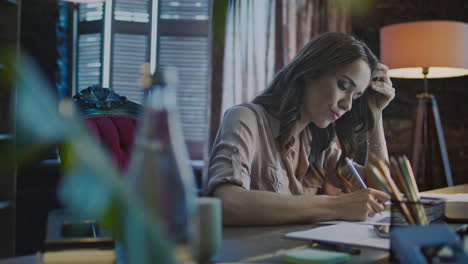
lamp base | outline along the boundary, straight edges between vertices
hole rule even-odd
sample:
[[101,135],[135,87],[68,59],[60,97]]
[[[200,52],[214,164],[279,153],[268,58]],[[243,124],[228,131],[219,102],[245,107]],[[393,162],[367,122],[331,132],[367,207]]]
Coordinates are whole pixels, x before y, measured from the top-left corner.
[[[416,95],[418,102],[416,108],[415,122],[412,153],[412,162],[414,173],[417,179],[420,190],[427,190],[449,186],[453,186],[453,181],[444,136],[437,103],[435,95],[425,92]],[[439,173],[434,175],[433,148],[434,143],[437,143],[436,150],[439,154],[444,170],[445,178]]]

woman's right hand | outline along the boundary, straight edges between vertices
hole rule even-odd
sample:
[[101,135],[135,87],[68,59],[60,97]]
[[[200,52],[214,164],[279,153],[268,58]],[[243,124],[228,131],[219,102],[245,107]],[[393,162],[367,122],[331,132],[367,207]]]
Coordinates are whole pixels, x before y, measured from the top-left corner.
[[356,221],[363,221],[367,220],[368,216],[373,216],[378,213],[384,210],[383,204],[391,198],[386,193],[370,188],[366,188],[368,189],[363,189],[353,192],[340,195],[336,197],[338,203],[337,208],[338,218],[343,220]]

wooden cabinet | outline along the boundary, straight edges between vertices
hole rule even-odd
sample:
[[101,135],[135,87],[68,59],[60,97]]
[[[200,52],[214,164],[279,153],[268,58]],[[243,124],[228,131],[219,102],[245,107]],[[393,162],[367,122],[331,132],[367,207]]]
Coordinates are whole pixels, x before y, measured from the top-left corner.
[[[5,79],[5,73],[10,71],[2,56],[0,56],[0,258],[14,256],[15,252],[15,225],[16,203],[16,163],[12,154],[14,150],[15,142],[15,122],[12,114],[15,106],[14,85]],[[19,51],[19,28],[21,0],[0,0],[0,53],[7,53],[11,55],[17,55]]]

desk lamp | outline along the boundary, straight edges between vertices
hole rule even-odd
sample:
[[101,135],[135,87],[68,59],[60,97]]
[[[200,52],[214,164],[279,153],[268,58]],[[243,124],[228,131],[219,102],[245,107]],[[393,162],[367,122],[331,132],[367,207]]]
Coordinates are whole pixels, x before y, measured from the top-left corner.
[[[417,177],[422,189],[433,188],[434,178],[432,174],[431,154],[432,136],[437,136],[438,148],[440,152],[447,186],[453,186],[452,176],[437,103],[435,96],[428,91],[428,79],[437,78],[444,78],[468,75],[468,23],[452,21],[420,21],[389,25],[380,29],[380,42],[381,62],[389,66],[389,76],[396,78],[424,79],[423,91],[417,94],[417,102],[414,124],[414,137],[412,149],[412,161],[414,172]],[[420,166],[422,171],[418,174]]]

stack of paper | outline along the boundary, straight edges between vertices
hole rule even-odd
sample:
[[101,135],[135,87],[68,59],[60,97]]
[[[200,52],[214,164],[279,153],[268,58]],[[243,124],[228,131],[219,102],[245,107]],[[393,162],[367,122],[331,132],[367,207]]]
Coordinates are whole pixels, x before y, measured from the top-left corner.
[[439,198],[444,199],[448,202],[468,202],[468,193],[447,194],[432,193],[423,193],[420,195],[424,197],[435,198]]

